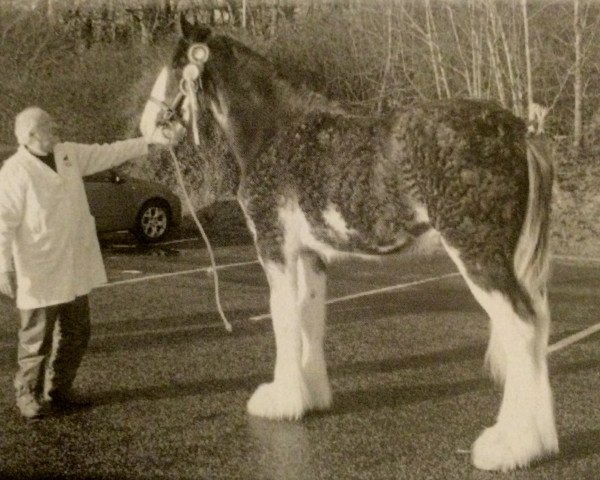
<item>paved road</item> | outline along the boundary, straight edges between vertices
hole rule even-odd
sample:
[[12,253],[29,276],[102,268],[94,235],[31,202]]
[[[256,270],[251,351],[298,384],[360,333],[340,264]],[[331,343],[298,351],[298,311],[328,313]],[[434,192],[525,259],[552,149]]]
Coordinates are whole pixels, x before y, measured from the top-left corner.
[[[105,259],[111,280],[118,283],[92,293],[94,336],[78,379],[78,387],[95,402],[92,408],[29,426],[16,417],[12,402],[11,380],[14,368],[14,322],[4,321],[0,329],[0,413],[4,427],[0,444],[0,473],[26,476],[68,474],[75,478],[87,478],[360,479],[441,479],[490,478],[489,474],[473,471],[464,452],[483,427],[493,422],[500,396],[481,371],[488,325],[483,313],[458,277],[446,277],[425,283],[331,304],[328,309],[327,353],[334,394],[334,409],[296,422],[269,422],[246,415],[245,403],[258,383],[270,380],[275,354],[269,320],[253,322],[247,318],[266,313],[268,294],[263,274],[255,263],[221,270],[222,301],[235,330],[226,334],[215,311],[211,280],[205,273],[191,273],[131,282],[146,276],[192,270],[208,264],[206,252],[197,242],[182,242],[147,250],[116,243],[104,246]],[[600,410],[597,406],[600,387],[600,338],[598,334],[552,355],[550,362],[562,448],[561,456],[506,478],[596,478],[600,467]],[[553,342],[597,322],[600,305],[600,263],[562,260],[555,262],[551,293],[554,321]],[[442,256],[425,259],[389,257],[381,263],[355,263],[336,265],[330,271],[329,298],[336,298],[368,290],[440,277],[454,272],[452,264]],[[247,245],[232,245],[216,250],[219,264],[253,261],[253,248]],[[10,316],[8,308],[0,307],[4,319]]]

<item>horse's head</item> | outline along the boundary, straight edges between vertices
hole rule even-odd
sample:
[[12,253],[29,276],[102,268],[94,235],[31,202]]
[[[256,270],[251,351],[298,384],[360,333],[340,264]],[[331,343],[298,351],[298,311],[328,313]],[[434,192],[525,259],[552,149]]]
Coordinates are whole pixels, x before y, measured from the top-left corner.
[[197,122],[198,108],[198,100],[202,93],[202,75],[209,53],[208,48],[204,42],[210,35],[210,30],[203,27],[190,25],[185,20],[181,24],[182,35],[169,65],[165,65],[156,79],[140,120],[140,129],[145,137],[152,142],[168,144],[175,143],[186,127]]
[[164,67],[156,80],[142,117],[140,128],[146,138],[163,143],[169,143],[169,137],[177,136],[176,130],[190,125],[197,137],[197,124],[200,113],[199,105],[206,107],[230,139],[237,143],[241,140],[254,136],[261,123],[273,117],[267,113],[274,108],[274,89],[273,85],[274,71],[268,61],[239,42],[227,36],[213,35],[207,27],[190,24],[184,18],[180,23],[181,35],[173,54],[170,65]]

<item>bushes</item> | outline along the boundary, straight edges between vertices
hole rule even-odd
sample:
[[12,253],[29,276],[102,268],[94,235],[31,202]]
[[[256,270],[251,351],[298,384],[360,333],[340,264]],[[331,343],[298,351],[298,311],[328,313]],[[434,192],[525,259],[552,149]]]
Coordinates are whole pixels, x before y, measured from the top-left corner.
[[106,45],[98,44],[85,51],[79,51],[75,43],[62,35],[61,31],[48,26],[44,18],[35,13],[8,15],[1,19],[3,25],[11,25],[4,28],[4,41],[0,47],[0,78],[3,88],[0,100],[0,143],[14,144],[12,129],[14,115],[27,106],[38,105],[55,115],[61,125],[63,138],[81,142],[110,141],[124,135],[127,121],[125,107],[128,101],[130,86],[140,74],[144,66],[143,59],[147,53],[135,47],[115,49]]
[[[323,9],[278,22],[276,34],[250,36],[249,31],[228,29],[251,46],[268,56],[295,86],[304,85],[341,102],[360,113],[379,112],[423,98],[470,95],[498,98],[501,87],[509,109],[523,103],[524,68],[520,56],[521,27],[510,2],[452,2],[448,0],[405,0],[401,2],[347,2],[343,8]],[[137,125],[151,86],[172,48],[174,38],[167,33],[153,45],[126,43],[93,43],[89,49],[81,49],[81,43],[63,34],[60,24],[51,29],[44,18],[34,13],[13,13],[2,11],[0,21],[0,84],[0,144],[14,144],[12,129],[14,115],[27,105],[38,104],[53,113],[63,125],[62,137],[73,141],[100,142],[137,135]],[[545,5],[531,0],[532,55],[535,101],[553,106],[547,124],[549,133],[565,139],[560,149],[557,237],[567,251],[571,241],[582,242],[598,238],[600,171],[596,166],[600,148],[600,76],[596,75],[600,64],[600,48],[592,41],[600,9],[592,3],[588,5],[584,72],[587,78],[584,107],[584,152],[575,152],[567,147],[572,131],[571,47],[570,4],[561,2]],[[232,193],[237,182],[237,169],[218,132],[205,125],[208,141],[201,148],[202,155],[188,148],[178,149],[189,186],[198,207]],[[153,149],[149,162],[128,166],[136,175],[160,180],[177,189],[169,151]],[[505,52],[502,42],[499,27],[504,28],[509,45]],[[496,7],[498,15],[489,15]]]

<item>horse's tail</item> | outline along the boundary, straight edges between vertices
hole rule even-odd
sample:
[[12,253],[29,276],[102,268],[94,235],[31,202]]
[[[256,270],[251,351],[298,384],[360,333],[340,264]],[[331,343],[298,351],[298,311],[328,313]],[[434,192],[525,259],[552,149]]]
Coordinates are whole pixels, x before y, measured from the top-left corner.
[[554,175],[553,155],[548,141],[543,136],[531,136],[526,139],[527,157],[529,176],[529,189],[527,211],[519,240],[516,249],[514,259],[514,267],[516,276],[525,289],[533,296],[534,307],[539,306],[539,300],[546,301],[546,284],[549,274],[550,252],[549,247],[551,203]]
[[[540,361],[546,354],[549,333],[550,319],[546,285],[549,274],[550,253],[549,244],[550,203],[553,185],[553,162],[550,147],[542,136],[527,137],[526,143],[529,184],[529,190],[526,214],[514,255],[513,262],[514,273],[532,309],[533,317],[523,318],[524,321],[532,321],[535,329],[535,355]],[[494,331],[493,324],[486,357],[486,363],[492,375],[499,383],[503,383],[506,377],[506,353],[502,344],[500,332]]]

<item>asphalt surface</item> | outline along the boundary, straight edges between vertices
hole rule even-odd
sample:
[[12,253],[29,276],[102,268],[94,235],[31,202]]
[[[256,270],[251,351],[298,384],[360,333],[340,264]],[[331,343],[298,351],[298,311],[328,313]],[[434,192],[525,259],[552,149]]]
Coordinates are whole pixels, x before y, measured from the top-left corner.
[[[215,310],[211,276],[194,270],[209,264],[206,250],[197,239],[141,249],[124,236],[103,242],[105,261],[112,285],[92,291],[93,338],[75,385],[93,402],[89,408],[36,422],[26,422],[17,416],[12,393],[17,325],[10,305],[0,304],[0,416],[3,426],[0,439],[0,478],[215,479],[464,479],[468,478],[597,479],[600,466],[600,333],[550,355],[550,365],[562,453],[527,470],[504,475],[475,471],[466,452],[483,427],[493,424],[501,395],[481,370],[487,335],[487,319],[458,276],[446,276],[456,271],[448,259],[438,255],[422,258],[390,256],[379,263],[351,262],[331,267],[328,290],[330,300],[374,289],[425,281],[419,284],[332,303],[328,308],[327,357],[334,395],[332,411],[310,415],[298,422],[273,422],[251,417],[245,411],[245,403],[259,383],[270,380],[274,361],[274,342],[269,320],[252,321],[248,318],[268,312],[268,288],[250,245],[233,241],[215,250],[219,265],[244,263],[220,270],[222,303],[235,330],[226,333]],[[598,322],[600,306],[600,262],[563,259],[556,259],[550,293],[554,321],[552,343]]]

